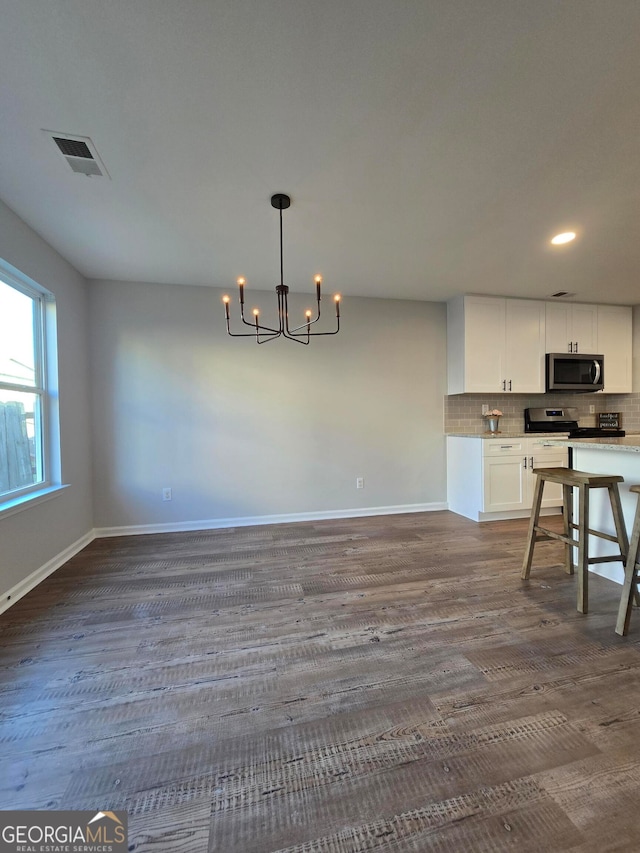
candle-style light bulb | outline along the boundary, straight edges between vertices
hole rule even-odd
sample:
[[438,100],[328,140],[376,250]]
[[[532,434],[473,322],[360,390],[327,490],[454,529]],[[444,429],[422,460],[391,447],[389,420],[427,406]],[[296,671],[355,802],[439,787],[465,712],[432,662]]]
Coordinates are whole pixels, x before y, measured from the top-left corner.
[[230,315],[229,310],[229,306],[230,298],[227,294],[222,297],[222,300],[225,306],[225,315],[228,320]]
[[307,322],[309,322],[312,315],[312,311],[310,310],[306,310],[305,313],[305,317],[307,318]]
[[240,303],[244,305],[244,286],[246,282],[244,277],[238,277],[237,282],[239,289],[239,295]]
[[336,294],[335,293],[334,298],[336,309],[336,315],[339,319],[340,315],[340,302],[341,298],[340,294]]
[[316,286],[316,290],[317,300],[319,303],[321,296],[321,292],[322,276],[318,274],[314,278],[314,279]]

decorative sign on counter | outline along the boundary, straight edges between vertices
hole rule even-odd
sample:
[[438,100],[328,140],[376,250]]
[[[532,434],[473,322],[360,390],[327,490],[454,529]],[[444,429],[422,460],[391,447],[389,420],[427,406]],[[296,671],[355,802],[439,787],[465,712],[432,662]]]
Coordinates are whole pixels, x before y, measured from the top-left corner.
[[622,423],[622,415],[618,412],[600,412],[598,415],[598,427],[600,428],[621,429]]

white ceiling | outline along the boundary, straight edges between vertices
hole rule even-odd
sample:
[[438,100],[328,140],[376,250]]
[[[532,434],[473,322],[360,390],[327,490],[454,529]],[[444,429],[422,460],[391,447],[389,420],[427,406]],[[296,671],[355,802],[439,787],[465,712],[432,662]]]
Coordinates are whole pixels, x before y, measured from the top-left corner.
[[[274,192],[289,193],[293,206],[284,213],[285,281],[295,291],[312,290],[312,274],[322,271],[327,287],[345,294],[439,300],[464,291],[543,297],[563,288],[583,300],[638,304],[640,172],[640,2],[636,0],[0,0],[0,197],[87,277],[232,287],[238,274],[246,275],[249,288],[270,289],[278,283],[278,215],[268,201]],[[74,175],[43,129],[91,137],[112,179]],[[576,243],[553,249],[547,241],[556,231],[577,230]]]

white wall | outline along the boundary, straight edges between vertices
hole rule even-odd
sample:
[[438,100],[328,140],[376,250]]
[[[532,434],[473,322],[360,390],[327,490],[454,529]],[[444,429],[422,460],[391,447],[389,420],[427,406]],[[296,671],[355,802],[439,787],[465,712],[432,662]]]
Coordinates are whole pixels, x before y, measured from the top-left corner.
[[[446,369],[446,313],[444,304],[345,297],[343,304],[343,331],[336,337],[316,338],[307,348],[281,339],[258,347],[251,339],[233,339],[226,336],[220,290],[189,286],[93,281],[89,283],[94,417],[95,527],[100,528],[244,518],[444,502],[446,498],[445,448],[442,425]],[[268,322],[275,292],[255,294]],[[173,501],[163,503],[160,490],[167,485],[173,489]],[[365,489],[355,490],[356,476],[365,477]]]
[[5,205],[0,201],[0,257],[55,294],[57,311],[62,478],[70,487],[51,500],[0,520],[0,592],[6,592],[85,536],[92,528],[92,505],[89,390],[87,336],[87,291],[85,279]]

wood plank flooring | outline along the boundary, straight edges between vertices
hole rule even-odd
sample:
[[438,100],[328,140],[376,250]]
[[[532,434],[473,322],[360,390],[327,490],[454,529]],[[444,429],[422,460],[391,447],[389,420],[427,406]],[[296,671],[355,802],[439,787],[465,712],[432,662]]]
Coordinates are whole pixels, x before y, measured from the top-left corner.
[[530,582],[519,580],[527,521],[476,524],[451,513],[441,512],[97,540],[0,617],[0,808],[5,809],[127,809],[130,849],[152,853],[347,853],[536,851],[588,853],[640,850],[640,819],[636,803],[640,780],[640,614],[634,612],[627,639],[613,632],[621,587],[592,575],[589,616],[576,613],[576,578],[564,575],[562,544],[538,544]]

